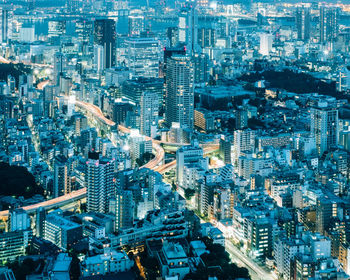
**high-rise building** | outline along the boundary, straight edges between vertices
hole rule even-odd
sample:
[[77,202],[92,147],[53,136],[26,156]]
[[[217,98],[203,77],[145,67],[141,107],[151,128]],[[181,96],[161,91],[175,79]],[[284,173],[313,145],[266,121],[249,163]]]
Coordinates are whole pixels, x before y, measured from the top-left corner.
[[108,212],[109,208],[109,200],[114,197],[115,193],[115,185],[113,180],[114,176],[114,161],[104,158],[99,159],[95,156],[91,156],[88,160],[86,164],[86,176],[87,198],[87,211],[97,212],[104,213]]
[[232,162],[232,145],[233,139],[230,137],[222,135],[220,139],[219,146],[219,154],[221,159],[223,160],[225,164],[231,164]]
[[316,140],[316,148],[319,155],[322,155],[325,151],[329,151],[329,149],[338,145],[338,109],[333,107],[329,107],[327,103],[323,103],[319,102],[318,106],[311,108],[311,133],[315,136]]
[[338,215],[338,205],[336,201],[329,198],[323,197],[319,197],[316,202],[316,231],[322,234],[324,234],[329,228],[331,221],[331,219],[337,217]]
[[234,158],[233,159],[236,164],[237,162],[239,157],[241,156],[242,152],[252,152],[254,151],[255,143],[255,130],[246,129],[244,130],[236,130],[234,133],[234,150],[233,154]]
[[192,145],[194,146],[184,146],[180,148],[176,151],[176,171],[177,181],[179,185],[182,185],[183,180],[184,176],[184,166],[193,163],[198,163],[203,157],[203,149],[197,145]]
[[81,42],[84,44],[88,44],[92,38],[93,30],[93,21],[83,18],[76,20],[75,29],[75,31],[80,42]]
[[126,121],[127,113],[133,111],[134,107],[134,105],[129,102],[123,101],[117,101],[114,103],[113,110],[113,120],[117,125],[122,124]]
[[185,45],[187,49],[189,54],[191,54],[197,50],[198,46],[198,16],[197,11],[195,7],[195,3],[191,2],[185,7],[180,11],[178,26],[178,43]]
[[99,45],[94,45],[94,58],[93,63],[94,61],[94,67],[97,72],[100,72],[105,68],[103,62],[104,64],[104,50],[103,46]]
[[145,135],[140,135],[138,130],[132,130],[130,134],[129,141],[130,150],[131,154],[132,160],[135,161],[142,158],[142,156],[146,153],[152,153],[152,142],[150,139],[146,139]]
[[129,36],[139,36],[140,34],[140,33],[144,31],[144,26],[145,20],[143,16],[129,16],[128,19],[128,32]]
[[118,190],[116,194],[116,197],[110,201],[110,212],[115,213],[116,220],[115,221],[115,231],[117,232],[122,229],[127,228],[129,228],[133,226],[134,216],[134,204],[133,195],[132,191],[126,190]]
[[260,47],[259,52],[261,55],[268,56],[270,53],[272,49],[273,39],[273,35],[268,33],[263,33],[261,34],[260,35]]
[[54,164],[54,179],[53,192],[53,196],[56,197],[64,195],[70,193],[71,189],[70,179],[69,172],[69,164],[67,158],[61,155],[57,155],[55,159]]
[[310,20],[311,22],[310,15],[310,10],[308,7],[302,6],[298,6],[296,12],[296,24],[297,28],[298,38],[300,40],[306,41],[310,39],[310,31],[311,25]]
[[181,56],[175,55],[167,60],[166,81],[166,101],[165,99],[166,109],[165,114],[166,123],[170,128],[173,122],[178,122],[182,128],[186,126],[190,129],[193,129],[194,121],[194,74],[192,62],[188,56]]
[[2,7],[1,14],[1,40],[3,43],[7,43],[8,39],[8,10],[3,8]]
[[39,237],[43,238],[44,236],[44,226],[46,218],[46,211],[43,207],[39,207],[36,212],[35,229],[36,236]]
[[339,10],[337,7],[325,6],[324,5],[320,7],[320,15],[319,19],[320,19],[319,25],[320,31],[320,42],[323,43],[329,42],[334,40],[337,36],[339,32]]
[[199,83],[205,83],[209,81],[209,58],[207,54],[201,53],[202,54],[195,53],[192,58],[193,62],[194,74],[194,81],[196,84]]
[[116,24],[114,20],[105,18],[106,19],[99,19],[95,20],[94,27],[94,42],[95,44],[103,46],[104,52],[104,59],[103,64],[105,68],[110,68],[116,65]]
[[153,92],[144,92],[141,97],[140,108],[141,108],[140,112],[141,122],[141,134],[154,138],[156,133],[158,122],[159,102],[158,98],[158,94]]
[[203,27],[198,29],[198,44],[202,49],[210,47],[214,47],[215,43],[215,30],[216,29]]
[[126,42],[127,46],[127,65],[130,69],[135,77],[155,78],[159,76],[159,70],[160,50],[158,41],[152,38],[131,38]]
[[153,92],[157,94],[158,95],[159,105],[162,106],[164,87],[164,83],[163,79],[159,78],[150,78],[138,77],[140,78],[136,78],[129,80],[125,81],[122,85],[122,96],[127,98],[131,100],[133,102],[137,104],[140,104],[141,98],[142,93],[147,91],[148,92]]

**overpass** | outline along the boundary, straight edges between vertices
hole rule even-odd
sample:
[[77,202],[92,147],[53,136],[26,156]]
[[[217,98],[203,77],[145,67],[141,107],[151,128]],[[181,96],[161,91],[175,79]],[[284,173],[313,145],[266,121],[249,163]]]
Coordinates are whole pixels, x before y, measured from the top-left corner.
[[[81,189],[65,195],[42,202],[27,206],[22,208],[30,214],[34,214],[36,210],[42,207],[46,210],[54,209],[82,199],[86,198],[86,187]],[[153,159],[140,168],[148,168],[156,171],[162,174],[172,169],[176,166],[176,159],[167,164],[163,164],[165,154],[164,150],[161,146],[161,144],[167,144],[170,142],[159,141],[161,140],[155,140],[151,138],[146,136],[146,139],[152,141],[152,145],[155,156]],[[115,127],[116,124],[112,121],[104,116],[100,108],[92,104],[80,101],[76,101],[76,105],[82,109],[87,111],[95,117],[99,119],[99,121],[111,127]],[[219,146],[218,144],[203,144],[202,146],[204,150],[204,155],[209,155],[209,154],[218,150]],[[7,220],[7,218],[9,213],[8,209],[4,211],[0,211],[0,219]],[[120,125],[118,125],[118,130],[123,133],[128,134],[130,133],[130,129]],[[174,143],[179,146],[183,146],[185,144]]]

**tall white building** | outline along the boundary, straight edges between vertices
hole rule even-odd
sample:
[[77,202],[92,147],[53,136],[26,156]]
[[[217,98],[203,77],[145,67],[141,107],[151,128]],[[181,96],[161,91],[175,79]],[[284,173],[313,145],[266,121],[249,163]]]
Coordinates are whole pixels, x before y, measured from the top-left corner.
[[272,34],[267,33],[264,33],[260,34],[260,46],[259,53],[262,55],[267,56],[269,55],[271,50],[272,50],[273,36]]
[[192,145],[194,146],[184,146],[178,149],[176,153],[176,169],[177,183],[181,186],[183,185],[184,177],[184,168],[185,166],[190,164],[197,163],[202,159],[203,159],[203,149],[197,145]]
[[188,6],[183,8],[180,13],[179,17],[178,26],[178,39],[179,43],[186,45],[187,50],[190,55],[197,49],[198,45],[198,16],[197,11],[195,7],[195,2],[190,2],[192,3],[188,3]]
[[114,175],[114,167],[115,165],[113,160],[103,158],[101,159],[89,159],[86,164],[86,176],[87,198],[87,212],[97,212],[104,213],[109,211],[109,200],[115,196],[115,185],[113,181]]
[[98,72],[102,71],[105,67],[104,66],[104,47],[100,45],[94,45],[94,60],[93,58],[94,66],[95,70]]
[[165,114],[168,127],[171,127],[172,123],[175,122],[179,123],[181,128],[187,127],[192,129],[194,124],[194,80],[193,64],[188,56],[175,55],[167,60],[166,89],[166,110]]
[[158,120],[159,103],[158,94],[154,92],[144,92],[141,96],[141,100],[140,104],[141,110],[140,109],[141,121],[141,134],[154,138],[156,135],[157,126]]
[[233,157],[234,163],[237,163],[239,157],[241,156],[242,152],[252,152],[254,151],[255,143],[255,131],[253,130],[247,129],[245,130],[238,130],[234,131],[234,138]]
[[338,140],[339,136],[338,131],[338,109],[333,107],[329,107],[327,102],[319,102],[317,107],[311,108],[311,133],[315,136],[316,140],[316,148],[319,155],[321,155],[326,151],[328,151],[332,147],[338,146]]

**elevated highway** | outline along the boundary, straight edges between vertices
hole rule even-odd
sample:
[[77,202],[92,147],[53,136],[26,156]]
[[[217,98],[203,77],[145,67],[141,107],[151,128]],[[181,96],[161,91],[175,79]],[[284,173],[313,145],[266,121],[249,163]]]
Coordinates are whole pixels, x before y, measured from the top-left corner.
[[[34,214],[37,209],[42,208],[49,210],[61,207],[76,201],[78,201],[86,198],[86,187],[81,189],[59,197],[42,202],[27,206],[22,208],[30,214]],[[161,144],[171,144],[168,142],[156,140],[149,137],[146,137],[147,140],[151,140],[155,157],[140,168],[148,168],[156,171],[162,174],[172,169],[176,166],[176,159],[167,164],[163,164],[165,155],[164,149],[161,146]],[[111,127],[115,127],[117,125],[114,122],[104,116],[100,108],[92,104],[80,101],[76,101],[76,106],[77,106],[88,112],[98,119],[98,120],[106,125]],[[218,144],[204,144],[202,146],[204,150],[204,155],[207,155],[218,150],[219,146]],[[0,219],[7,220],[9,212],[8,209],[4,211],[0,211]],[[123,133],[129,134],[131,130],[123,126],[119,125],[118,130]],[[182,146],[185,144],[175,143],[171,143],[178,146]],[[43,87],[47,84],[42,84]]]

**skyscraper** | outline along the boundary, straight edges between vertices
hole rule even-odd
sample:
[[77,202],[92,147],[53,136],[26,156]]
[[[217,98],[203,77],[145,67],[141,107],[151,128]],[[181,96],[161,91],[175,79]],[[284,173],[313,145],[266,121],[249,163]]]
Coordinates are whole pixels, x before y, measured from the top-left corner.
[[7,43],[8,39],[8,10],[2,8],[1,13],[1,40],[3,43]]
[[302,6],[298,6],[296,12],[296,24],[298,36],[298,39],[301,40],[306,41],[310,39],[310,10],[308,7]]
[[195,52],[198,46],[198,15],[195,6],[194,2],[191,2],[185,7],[181,10],[179,17],[178,28],[178,42],[186,46],[189,54]]
[[267,56],[269,55],[271,50],[272,50],[273,39],[273,35],[268,33],[264,33],[260,34],[260,46],[259,53],[265,56]]
[[104,60],[103,64],[105,68],[110,68],[116,65],[116,25],[114,20],[105,18],[106,19],[99,19],[95,20],[94,31],[94,42],[95,44],[103,46],[104,50]]
[[68,194],[71,190],[70,184],[69,169],[69,164],[66,157],[60,155],[55,158],[54,165],[54,177],[53,196],[56,197],[61,196],[65,194]]
[[158,77],[159,69],[159,62],[160,58],[159,56],[160,50],[158,41],[152,38],[131,38],[126,42],[127,46],[127,65],[133,73],[134,76],[138,77],[142,76],[147,78]]
[[126,190],[118,190],[115,199],[112,199],[110,205],[110,212],[115,213],[115,230],[116,232],[124,228],[128,228],[132,227],[134,219],[134,203],[132,191]]
[[193,66],[189,57],[185,56],[175,55],[168,59],[167,59],[166,82],[166,113],[165,111],[166,119],[166,124],[170,127],[173,122],[178,122],[182,128],[186,126],[192,130],[194,123],[194,88],[193,84],[194,76]]
[[109,208],[109,200],[115,196],[115,185],[113,181],[114,167],[114,161],[104,158],[99,159],[95,156],[90,156],[86,164],[86,176],[87,198],[87,211],[97,212],[104,213],[108,212]]
[[311,133],[315,136],[316,140],[316,148],[320,156],[326,151],[335,146],[338,145],[338,109],[333,107],[329,107],[328,104],[324,104],[319,102],[318,106],[311,109]]
[[319,24],[320,30],[320,42],[323,43],[329,42],[334,40],[337,36],[339,32],[339,25],[338,21],[339,15],[339,9],[335,7],[327,6],[321,6],[320,9],[320,20]]
[[154,92],[144,92],[141,97],[140,107],[141,107],[140,113],[141,119],[141,134],[151,137],[155,137],[156,130],[157,128],[159,105],[158,94]]

